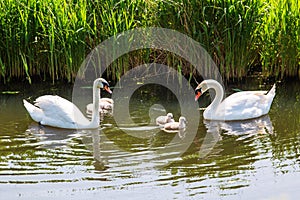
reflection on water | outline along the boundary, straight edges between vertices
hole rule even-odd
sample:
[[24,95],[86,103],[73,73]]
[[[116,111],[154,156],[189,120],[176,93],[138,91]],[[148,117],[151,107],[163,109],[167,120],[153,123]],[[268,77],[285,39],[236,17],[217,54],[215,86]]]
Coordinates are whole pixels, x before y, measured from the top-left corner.
[[[300,87],[299,83],[285,83],[277,87],[277,95],[274,100],[270,113],[260,118],[245,121],[233,122],[206,121],[201,117],[196,135],[191,134],[190,129],[180,133],[167,134],[152,124],[154,116],[169,112],[173,112],[176,119],[180,116],[177,103],[172,104],[172,99],[160,99],[151,92],[143,96],[143,101],[138,101],[140,97],[131,101],[131,118],[138,126],[125,125],[120,127],[115,124],[113,117],[104,119],[100,130],[65,130],[41,126],[31,121],[22,105],[22,98],[29,96],[27,92],[12,96],[0,95],[0,192],[1,198],[8,199],[37,197],[66,198],[72,195],[76,198],[94,198],[99,196],[103,199],[158,199],[163,193],[164,199],[272,199],[277,198],[296,199],[299,195],[298,187],[300,183]],[[53,90],[67,98],[71,96],[69,91]],[[158,106],[168,104],[163,107]]]
[[62,148],[67,147],[67,145],[71,143],[73,138],[78,137],[77,132],[78,131],[72,130],[62,129],[45,126],[43,126],[33,122],[29,125],[27,130],[25,132],[28,136],[29,137],[35,138],[35,142],[34,144],[35,148],[44,148],[49,149]]
[[253,119],[238,121],[210,121],[204,120],[204,123],[207,129],[207,132],[213,133],[216,132],[220,134],[222,133],[226,134],[239,136],[246,135],[251,137],[252,135],[263,134],[273,134],[273,127],[269,115],[266,115],[261,117]]
[[266,115],[259,118],[252,119],[240,121],[226,121],[228,122],[223,121],[205,120],[203,121],[208,133],[205,137],[199,151],[199,158],[203,159],[212,152],[219,141],[222,140],[222,135],[226,135],[237,136],[237,140],[245,140],[252,137],[259,137],[260,134],[273,134],[273,127],[269,117],[270,116]]
[[82,141],[85,146],[93,155],[94,161],[93,165],[94,165],[96,170],[102,170],[106,169],[106,161],[102,158],[101,154],[100,145],[100,138],[101,130],[96,129],[82,130],[69,130],[50,127],[40,125],[36,123],[31,123],[25,133],[30,137],[35,138],[35,142],[31,144],[25,144],[22,146],[33,146],[37,149],[43,148],[48,150],[51,149],[68,149],[72,147],[72,145],[76,145],[76,141]]

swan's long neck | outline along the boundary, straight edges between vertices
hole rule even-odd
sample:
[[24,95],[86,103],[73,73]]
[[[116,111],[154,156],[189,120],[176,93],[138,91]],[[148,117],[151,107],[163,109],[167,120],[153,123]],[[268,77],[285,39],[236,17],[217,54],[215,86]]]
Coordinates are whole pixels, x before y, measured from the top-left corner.
[[100,90],[101,89],[97,88],[97,85],[95,81],[93,87],[93,102],[92,117],[91,124],[97,124],[97,126],[100,120],[99,111],[99,104],[100,94]]
[[217,111],[216,110],[223,99],[224,93],[223,89],[221,85],[221,84],[216,81],[212,81],[214,80],[207,82],[208,89],[209,88],[211,88],[215,90],[215,97],[212,102],[207,108],[206,110],[209,110],[213,112],[213,111]]

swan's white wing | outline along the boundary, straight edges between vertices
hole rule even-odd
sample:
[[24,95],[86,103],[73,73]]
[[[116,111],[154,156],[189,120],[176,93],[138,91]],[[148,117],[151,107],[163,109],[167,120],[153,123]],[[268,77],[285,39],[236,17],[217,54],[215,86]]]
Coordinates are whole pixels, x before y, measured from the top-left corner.
[[170,123],[167,123],[164,125],[165,126],[160,129],[163,131],[169,133],[178,133],[178,132],[182,134],[184,133],[185,129],[185,127],[181,128],[180,127],[180,123],[178,122],[168,122]]
[[23,101],[24,106],[33,120],[37,122],[39,122],[43,119],[44,115],[43,111],[39,108],[26,101],[24,98]]
[[114,104],[114,103],[113,99],[109,98],[108,98],[102,97],[104,98],[100,98],[99,100],[100,104],[101,102],[105,102],[109,104]]
[[171,123],[167,123],[164,125],[164,129],[169,130],[178,130],[179,128],[179,122],[169,122]]
[[89,122],[83,115],[77,107],[71,102],[63,98],[58,96],[49,95],[45,95],[36,99],[35,104],[38,107],[42,110],[43,110],[45,118],[41,122],[42,124],[47,125],[65,128],[76,128],[77,123],[84,124],[88,124]]
[[266,91],[244,91],[246,92],[241,92],[235,93],[226,98],[220,105],[218,109],[217,113],[222,114],[220,115],[225,114],[225,116],[226,120],[245,119],[258,117],[267,113],[268,111],[269,100],[266,94]]
[[[110,110],[109,111],[113,110],[114,102],[112,99],[108,98],[100,98],[99,101],[99,110],[100,114],[101,112],[106,110],[106,111]],[[91,113],[92,113],[93,108],[93,104],[91,103],[92,104],[88,104],[86,107],[86,112],[90,114]]]
[[242,92],[237,92],[232,94],[229,96],[227,97],[233,97],[231,98],[242,96],[249,95],[253,95],[253,94],[258,96],[265,95],[269,92],[267,91],[240,91]]
[[167,120],[167,116],[158,116],[156,119],[156,125],[163,126],[165,123],[166,125]]
[[111,110],[113,109],[113,104],[110,103],[106,101],[100,101],[99,103],[99,107],[100,109]]

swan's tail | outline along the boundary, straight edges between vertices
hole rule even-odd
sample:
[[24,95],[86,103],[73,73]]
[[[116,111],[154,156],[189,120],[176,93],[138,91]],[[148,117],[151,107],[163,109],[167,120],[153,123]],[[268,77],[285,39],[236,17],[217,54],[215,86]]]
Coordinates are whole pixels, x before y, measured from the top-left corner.
[[26,101],[27,100],[23,99],[24,106],[33,120],[37,122],[38,122],[42,121],[43,115],[43,111],[39,108]]
[[276,93],[275,92],[276,88],[275,83],[273,86],[269,91],[266,96],[268,100],[268,103],[266,107],[265,113],[266,115],[269,111],[274,98]]
[[267,95],[272,97],[272,99],[273,99],[276,93],[276,85],[274,84],[272,88],[271,88],[267,94]]

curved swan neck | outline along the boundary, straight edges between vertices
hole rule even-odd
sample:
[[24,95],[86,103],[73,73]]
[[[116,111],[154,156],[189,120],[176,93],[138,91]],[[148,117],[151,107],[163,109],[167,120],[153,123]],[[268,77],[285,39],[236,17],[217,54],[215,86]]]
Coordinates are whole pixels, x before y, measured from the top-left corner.
[[100,120],[99,111],[99,106],[100,92],[100,88],[97,88],[97,85],[96,80],[93,85],[93,102],[92,117],[91,124],[95,124],[94,123],[98,125],[98,124]]
[[212,102],[207,108],[207,110],[216,110],[218,106],[221,102],[223,100],[224,94],[223,88],[219,82],[212,80],[207,80],[207,84],[208,88],[214,89],[215,91],[215,96]]

